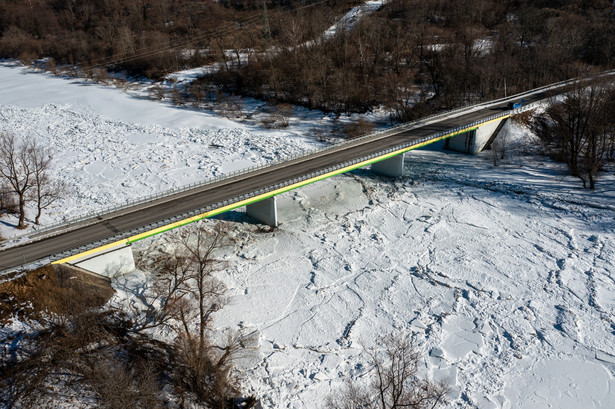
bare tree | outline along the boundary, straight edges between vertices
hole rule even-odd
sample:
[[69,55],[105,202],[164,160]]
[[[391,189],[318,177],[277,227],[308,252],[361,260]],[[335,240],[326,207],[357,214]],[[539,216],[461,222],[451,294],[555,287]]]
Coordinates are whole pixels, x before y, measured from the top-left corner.
[[190,297],[190,289],[188,284],[190,264],[187,259],[168,254],[154,255],[149,254],[144,257],[145,261],[139,265],[144,270],[152,272],[152,285],[147,295],[143,296],[144,308],[136,304],[130,305],[131,311],[131,319],[133,323],[132,331],[139,332],[149,329],[164,326],[174,330],[173,320],[179,320],[180,310],[185,306],[184,298]]
[[10,194],[17,196],[19,219],[17,228],[22,229],[26,227],[25,221],[26,211],[25,207],[28,201],[32,200],[36,202],[37,208],[35,223],[40,224],[41,212],[61,197],[66,192],[66,187],[63,183],[52,180],[49,173],[52,160],[51,154],[45,149],[40,146],[32,139],[26,139],[18,142],[13,134],[5,133],[0,135],[0,173],[3,199],[2,203],[10,201]]
[[602,85],[595,85],[585,88],[577,88],[568,93],[562,102],[553,101],[542,116],[534,118],[531,128],[541,139],[553,157],[566,163],[572,175],[581,178],[584,188],[589,181],[589,188],[594,189],[598,172],[608,158],[610,148],[613,144],[613,122],[610,112],[611,108],[609,103],[613,90],[608,90]]
[[[186,332],[191,338],[190,321],[198,319],[198,334],[193,335],[200,340],[204,339],[211,315],[225,304],[222,298],[225,291],[225,285],[215,278],[213,273],[221,268],[220,262],[213,258],[213,253],[225,245],[226,237],[223,228],[218,227],[212,232],[202,228],[190,229],[173,242],[173,251],[169,253],[163,252],[156,255],[145,254],[143,265],[144,269],[152,271],[153,283],[146,301],[146,312],[135,324],[135,331],[161,326],[168,326],[180,332]],[[173,319],[179,323],[172,323]],[[142,312],[135,311],[136,315]]]
[[145,313],[135,311],[135,331],[140,332],[144,329],[164,325],[176,333],[177,337],[174,345],[177,381],[182,390],[192,392],[200,401],[205,402],[212,408],[224,407],[226,400],[234,394],[237,388],[230,374],[233,361],[250,339],[240,334],[235,334],[224,340],[214,340],[216,334],[212,331],[211,322],[214,313],[225,305],[224,294],[227,288],[214,274],[224,266],[215,256],[219,249],[227,245],[227,234],[223,227],[217,227],[209,231],[204,226],[186,232],[176,240],[173,252],[160,254],[147,266],[154,269],[155,276],[150,298],[146,301]]
[[31,154],[32,142],[27,140],[20,143],[17,142],[14,134],[4,133],[0,135],[0,175],[7,183],[12,191],[17,197],[19,209],[19,219],[17,228],[22,229],[26,228],[25,219],[25,209],[26,203],[30,189],[34,186],[33,179],[34,169],[33,158]]
[[35,224],[40,224],[40,219],[43,209],[45,209],[63,196],[66,191],[66,187],[64,183],[52,180],[49,174],[52,160],[52,156],[47,150],[40,147],[34,142],[32,142],[30,148],[31,162],[33,166],[33,187],[31,194],[37,205],[37,213],[35,217]]
[[613,149],[615,142],[615,133],[614,129],[615,123],[615,119],[613,116],[613,102],[615,99],[615,89],[608,90],[602,89],[598,96],[598,110],[595,116],[595,120],[587,137],[587,145],[582,157],[581,166],[589,181],[589,188],[593,190],[595,187],[595,182],[599,172],[607,161],[612,161]]
[[328,397],[328,408],[333,409],[396,409],[400,408],[423,409],[432,409],[446,403],[445,398],[449,388],[443,383],[435,383],[419,376],[420,353],[415,349],[411,341],[403,337],[385,336],[381,341],[382,348],[368,351],[373,367],[374,378],[370,387],[363,389],[349,381],[341,395],[335,398]]
[[[213,275],[223,266],[214,256],[218,250],[226,245],[227,235],[223,227],[217,227],[212,231],[208,231],[203,228],[199,228],[191,234],[187,235],[180,240],[179,256],[187,261],[187,282],[191,297],[183,299],[178,309],[178,313],[180,324],[177,329],[178,337],[176,345],[182,369],[180,376],[183,384],[196,394],[199,399],[206,402],[212,407],[224,407],[224,401],[235,390],[235,386],[230,380],[229,373],[232,359],[241,346],[241,337],[227,340],[226,345],[219,347],[212,342],[210,323],[213,314],[225,305],[224,295],[227,287]],[[195,320],[197,324],[194,331],[190,324]]]

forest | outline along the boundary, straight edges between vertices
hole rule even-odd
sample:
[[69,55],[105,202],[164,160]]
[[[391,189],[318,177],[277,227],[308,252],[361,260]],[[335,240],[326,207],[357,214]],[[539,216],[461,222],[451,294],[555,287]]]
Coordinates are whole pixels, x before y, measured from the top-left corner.
[[390,0],[377,10],[331,35],[325,35],[325,30],[351,8],[362,2],[342,0],[267,1],[228,1],[212,2],[148,0],[144,1],[110,0],[95,2],[79,0],[2,0],[0,4],[0,57],[17,58],[26,62],[46,57],[54,64],[78,65],[86,74],[92,70],[121,71],[156,79],[176,70],[217,63],[220,68],[204,76],[183,94],[184,100],[199,100],[221,92],[254,97],[277,103],[286,102],[334,113],[364,113],[379,107],[387,109],[394,120],[409,120],[434,111],[514,94],[538,86],[611,68],[615,61],[615,6],[610,0],[480,0]]

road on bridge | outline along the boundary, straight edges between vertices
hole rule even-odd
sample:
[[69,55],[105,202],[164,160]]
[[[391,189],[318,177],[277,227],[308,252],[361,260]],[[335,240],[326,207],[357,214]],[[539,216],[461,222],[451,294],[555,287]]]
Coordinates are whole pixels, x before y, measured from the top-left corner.
[[[393,134],[378,134],[368,138],[361,138],[333,148],[260,169],[155,200],[125,208],[109,214],[64,227],[62,232],[52,236],[38,239],[17,247],[13,247],[0,251],[0,271],[7,270],[68,251],[87,244],[104,241],[123,233],[134,232],[145,226],[149,226],[191,211],[220,203],[224,201],[316,172],[329,168],[334,165],[354,160],[433,135],[475,122],[507,110],[509,100],[490,105],[451,117],[447,117],[410,130],[403,131]],[[552,89],[525,95],[526,104],[548,98],[555,93]]]

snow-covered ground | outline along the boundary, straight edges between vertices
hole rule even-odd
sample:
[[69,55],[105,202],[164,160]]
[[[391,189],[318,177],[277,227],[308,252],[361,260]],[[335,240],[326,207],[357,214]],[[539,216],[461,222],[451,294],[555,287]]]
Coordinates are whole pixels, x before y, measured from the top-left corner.
[[[339,392],[348,377],[360,382],[368,378],[369,360],[364,348],[373,347],[382,333],[412,336],[426,358],[425,373],[436,380],[445,379],[452,387],[450,408],[610,408],[615,400],[615,217],[613,176],[603,179],[600,192],[580,195],[578,181],[563,176],[560,165],[528,159],[494,168],[489,153],[475,157],[443,152],[417,151],[407,155],[404,177],[392,180],[361,171],[324,181],[281,196],[278,202],[281,227],[273,233],[264,234],[250,224],[232,222],[236,246],[224,255],[230,266],[221,277],[230,286],[230,304],[219,314],[216,326],[258,333],[260,349],[239,363],[246,391],[260,397],[266,408],[321,408],[327,395]],[[169,242],[167,235],[143,244],[156,248]],[[125,279],[138,281],[141,272]]]
[[334,25],[327,29],[324,33],[325,38],[333,37],[340,29],[352,29],[354,26],[364,15],[373,13],[382,7],[382,5],[386,3],[386,0],[369,0],[353,8],[338,20]]
[[[252,359],[242,363],[248,389],[263,398],[266,407],[319,408],[327,394],[340,389],[346,377],[363,378],[369,361],[362,348],[373,346],[379,334],[394,333],[412,334],[428,358],[426,372],[436,379],[447,379],[453,387],[452,407],[507,408],[609,408],[615,398],[615,340],[613,336],[615,304],[613,191],[590,196],[576,195],[577,181],[561,177],[561,168],[548,162],[492,167],[488,158],[423,151],[408,155],[405,176],[394,181],[360,172],[326,181],[283,196],[279,202],[282,227],[271,235],[264,235],[248,225],[237,225],[238,246],[227,256],[231,266],[225,279],[232,289],[231,305],[220,315],[218,326],[258,331],[261,349]],[[612,176],[604,185],[614,186]],[[152,246],[167,240],[158,238]]]
[[[60,78],[27,69],[13,63],[3,63],[0,69],[0,132],[11,132],[19,137],[33,137],[41,146],[48,147],[53,153],[53,176],[69,186],[69,195],[43,213],[42,223],[47,225],[91,213],[132,200],[228,173],[240,169],[293,156],[323,146],[315,139],[302,136],[307,130],[302,118],[291,119],[291,126],[282,130],[270,131],[230,121],[215,114],[148,100],[143,91],[124,92],[118,89],[91,83],[85,80]],[[0,227],[2,237],[10,237],[24,232],[15,230],[16,218],[5,216]],[[316,119],[318,114],[301,110],[301,115]]]
[[[538,156],[519,154],[504,165],[493,167],[489,152],[476,156],[424,150],[407,154],[404,177],[391,180],[360,170],[279,196],[280,229],[264,234],[236,213],[228,215],[236,245],[223,254],[229,268],[220,274],[229,288],[229,304],[218,316],[215,325],[222,331],[237,329],[258,334],[259,349],[237,363],[246,393],[260,397],[265,408],[321,408],[327,395],[338,392],[347,376],[360,382],[367,380],[369,365],[365,349],[373,346],[381,334],[395,333],[413,337],[425,356],[425,373],[437,380],[445,379],[452,387],[450,408],[612,408],[615,396],[615,177],[604,174],[595,193],[581,190],[579,181],[565,176],[563,167]],[[252,164],[279,159],[319,145],[300,133],[318,123],[267,131],[228,121],[209,113],[151,102],[137,92],[132,94],[82,81],[31,73],[8,63],[0,66],[0,130],[32,136],[55,151],[56,174],[72,186],[72,193],[46,214],[44,222],[49,223]],[[118,300],[129,296],[131,285],[142,288],[143,271],[117,279]],[[170,236],[160,236],[139,244],[141,249],[166,243]],[[12,220],[4,217],[1,234],[10,235]],[[522,137],[523,130],[510,127],[511,140]]]

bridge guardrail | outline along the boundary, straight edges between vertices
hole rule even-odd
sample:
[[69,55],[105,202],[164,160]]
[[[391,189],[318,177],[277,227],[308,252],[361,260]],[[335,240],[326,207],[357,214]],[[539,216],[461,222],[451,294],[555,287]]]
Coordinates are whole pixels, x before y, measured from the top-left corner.
[[138,199],[106,208],[94,213],[68,219],[23,235],[17,236],[7,241],[7,244],[30,237],[31,238],[42,236],[53,236],[53,234],[48,234],[60,229],[65,226],[78,224],[91,219],[94,224],[100,218],[118,211],[145,203],[168,197],[211,184],[231,179],[237,176],[250,173],[258,170],[312,155],[325,152],[349,144],[359,142],[366,139],[411,129],[417,127],[435,119],[465,110],[467,108],[459,108],[445,113],[437,114],[408,123],[376,132],[319,149],[302,151],[302,153],[274,161],[257,165],[231,172],[222,176],[206,178],[204,180],[185,185],[165,191],[142,197]]
[[[528,91],[484,103],[479,103],[458,108],[445,112],[431,115],[427,117],[378,131],[356,138],[348,140],[318,149],[310,150],[304,150],[299,154],[271,162],[260,164],[215,177],[210,177],[203,180],[129,201],[102,209],[96,212],[65,220],[35,231],[9,239],[0,248],[28,238],[36,238],[53,236],[55,232],[59,233],[63,232],[63,227],[75,226],[89,220],[93,223],[105,216],[131,207],[180,194],[184,192],[253,172],[268,167],[318,154],[350,144],[359,142],[379,136],[410,130],[440,118],[449,117],[458,113],[487,106],[493,105],[553,88],[553,89],[578,82],[598,77],[613,75],[615,71],[607,71],[592,77],[577,78],[547,85]],[[508,115],[509,110],[502,113],[482,120],[470,126],[464,126],[463,129],[483,123],[501,116]],[[439,137],[435,136],[424,141]]]
[[[130,236],[173,223],[200,214],[262,194],[266,193],[324,174],[371,159],[409,147],[433,140],[445,135],[458,132],[466,129],[475,127],[483,123],[508,115],[510,111],[504,111],[476,121],[440,132],[377,152],[334,165],[324,169],[259,189],[224,201],[200,208],[169,218],[119,234],[109,236],[92,243],[85,244],[74,249],[41,259],[29,262],[28,265],[35,266],[45,264],[47,260],[54,261],[96,248],[105,243],[126,239]],[[522,107],[512,111],[520,112],[528,107]],[[152,196],[157,197],[170,196],[160,193]],[[19,271],[19,268],[2,272]],[[264,164],[256,167],[261,168],[269,166]],[[138,202],[147,201],[145,197]],[[198,182],[187,186],[199,185]],[[248,172],[237,171],[236,174]],[[91,219],[94,217],[87,217],[82,219]],[[114,206],[119,209],[122,206]]]

